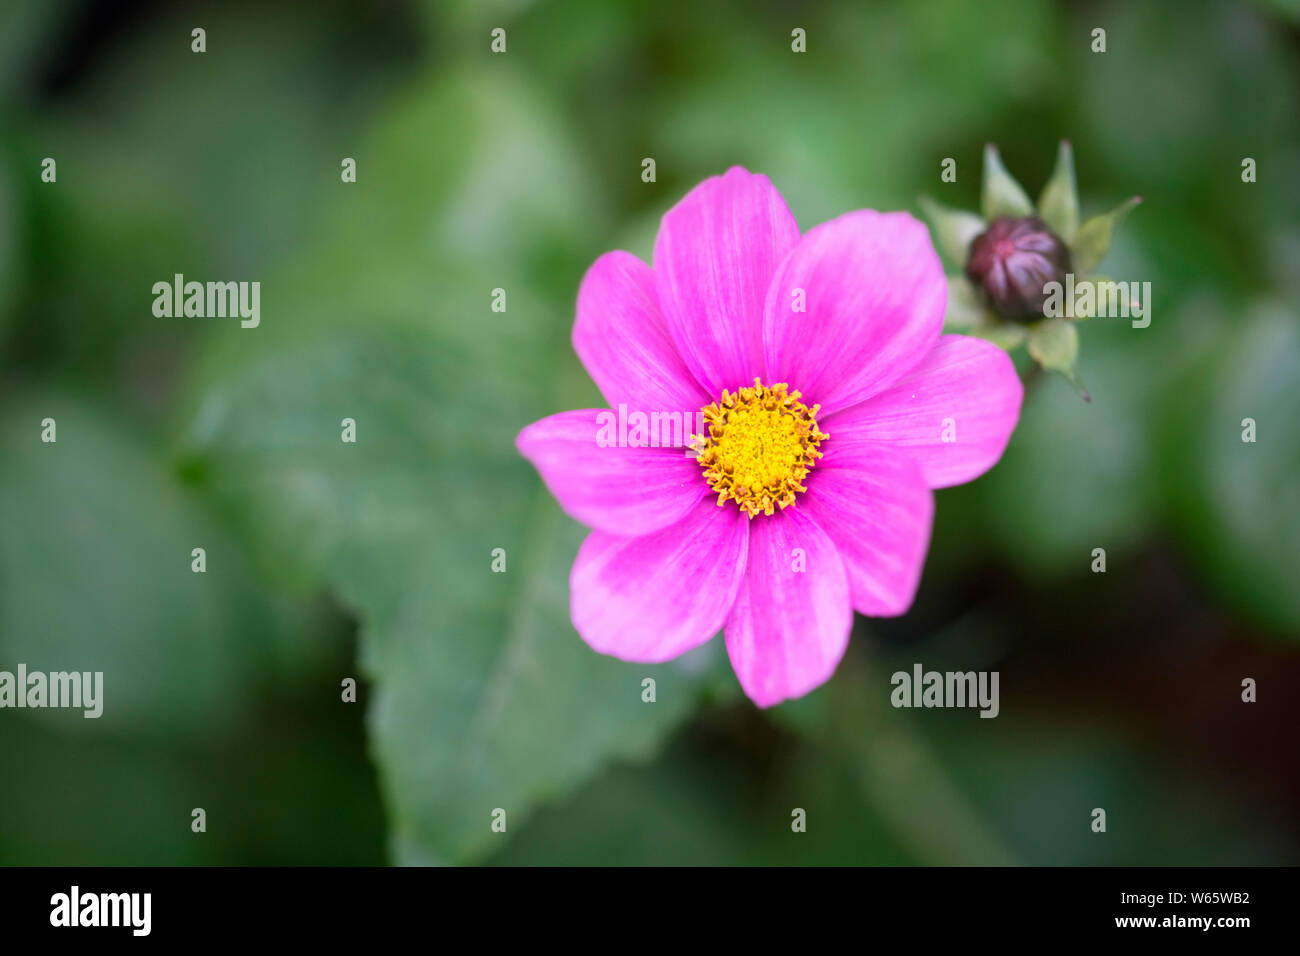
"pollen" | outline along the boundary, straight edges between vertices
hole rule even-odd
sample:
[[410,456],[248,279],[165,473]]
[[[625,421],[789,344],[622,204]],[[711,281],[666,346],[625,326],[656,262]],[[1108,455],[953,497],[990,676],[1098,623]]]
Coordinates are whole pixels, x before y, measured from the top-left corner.
[[756,377],[754,387],[742,387],[733,393],[724,390],[719,401],[701,410],[708,434],[692,436],[692,446],[711,489],[717,493],[719,507],[730,499],[752,518],[761,512],[770,516],[794,503],[797,494],[806,491],[803,481],[822,454],[817,446],[829,437],[818,428],[816,418],[820,405],[805,406],[798,391],[788,392],[786,383],[766,386]]

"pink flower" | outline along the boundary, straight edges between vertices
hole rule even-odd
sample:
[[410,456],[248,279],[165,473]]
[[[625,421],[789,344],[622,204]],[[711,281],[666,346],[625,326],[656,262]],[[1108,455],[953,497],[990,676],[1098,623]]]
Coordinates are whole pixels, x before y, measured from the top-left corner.
[[[579,290],[573,340],[577,354],[613,409],[563,412],[524,427],[516,441],[568,515],[594,528],[581,547],[571,572],[571,616],[577,632],[596,651],[637,662],[665,662],[707,641],[721,628],[734,672],[747,695],[763,708],[802,695],[827,681],[847,648],[854,609],[868,616],[900,616],[913,602],[929,541],[934,489],[970,481],[997,463],[1018,420],[1023,388],[1006,353],[986,341],[941,333],[948,286],[926,228],[906,213],[851,212],[800,235],[795,220],[769,179],[737,167],[700,184],[662,218],[651,268],[628,252],[605,253],[590,267]],[[646,447],[646,418],[666,429],[673,413],[685,412],[696,458],[679,447]]]

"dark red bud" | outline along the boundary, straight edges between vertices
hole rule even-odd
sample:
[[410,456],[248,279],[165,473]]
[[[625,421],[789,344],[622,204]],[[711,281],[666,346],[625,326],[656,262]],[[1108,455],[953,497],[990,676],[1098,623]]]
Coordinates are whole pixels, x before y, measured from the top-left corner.
[[1031,322],[1043,318],[1044,286],[1051,281],[1063,282],[1070,269],[1070,249],[1040,219],[1033,217],[1021,218],[999,217],[971,243],[965,273],[976,286],[982,289],[994,310],[1004,318],[1020,322]]

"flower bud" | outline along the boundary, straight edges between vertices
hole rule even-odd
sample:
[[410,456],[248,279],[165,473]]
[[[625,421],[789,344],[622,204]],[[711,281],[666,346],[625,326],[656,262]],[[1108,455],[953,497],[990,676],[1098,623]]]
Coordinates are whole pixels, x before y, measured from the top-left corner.
[[994,220],[989,227],[972,241],[965,270],[966,276],[985,293],[993,309],[1004,318],[1019,322],[1032,322],[1043,318],[1043,306],[1047,295],[1043,286],[1052,281],[1062,282],[1070,267],[1070,252],[1065,243],[1052,232],[1043,221],[1035,217],[1013,218],[1003,216]]

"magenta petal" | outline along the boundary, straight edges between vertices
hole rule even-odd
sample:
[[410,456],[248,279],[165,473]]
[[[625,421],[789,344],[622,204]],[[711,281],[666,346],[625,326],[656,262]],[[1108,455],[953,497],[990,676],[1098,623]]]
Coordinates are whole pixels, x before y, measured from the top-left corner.
[[684,517],[709,490],[698,463],[681,448],[602,447],[598,439],[602,427],[597,416],[612,416],[610,411],[589,409],[556,414],[525,427],[516,438],[517,448],[537,469],[548,489],[570,516],[591,527],[626,535],[644,534],[671,525]]
[[920,364],[886,391],[824,420],[822,428],[833,437],[826,446],[838,449],[857,444],[889,444],[905,449],[918,463],[927,484],[934,489],[968,482],[984,473],[999,460],[1018,421],[1023,394],[1022,385],[1008,354],[988,341],[956,335],[944,335]]
[[[906,213],[882,213],[864,209],[847,214],[811,229],[779,267],[766,300],[763,334],[767,377],[801,391],[806,402],[820,403],[824,415],[848,407],[884,389],[921,361],[940,335],[947,298],[947,282],[925,226]],[[801,298],[805,311],[796,311]]]
[[628,252],[616,251],[600,256],[585,274],[578,295],[573,341],[578,356],[612,408],[625,403],[630,411],[652,412],[673,411],[694,413],[712,401],[679,356],[658,305],[654,276],[649,266]]
[[752,384],[755,377],[763,374],[762,333],[764,303],[777,265],[799,240],[798,227],[782,198],[767,178],[734,166],[724,176],[711,178],[699,184],[664,216],[654,249],[654,274],[661,307],[679,351],[696,377],[715,399],[723,390]]
[[839,553],[827,534],[796,505],[774,516],[755,518],[751,527],[748,568],[725,628],[725,640],[732,666],[744,691],[754,703],[764,708],[805,694],[829,679],[847,647],[852,621],[849,587]]
[[570,576],[572,621],[577,631],[593,649],[628,661],[655,662],[669,660],[707,641],[721,628],[744,575],[749,520],[736,507],[718,507],[713,500],[700,501],[690,515],[679,523],[641,537],[621,537],[597,530],[587,537],[580,549]]
[[933,494],[924,481],[918,466],[904,450],[886,445],[839,445],[833,432],[824,446],[826,454],[806,480],[807,491],[796,504],[835,542],[848,575],[854,608],[866,615],[880,617],[897,616],[907,611],[915,597],[928,547],[933,517]]

